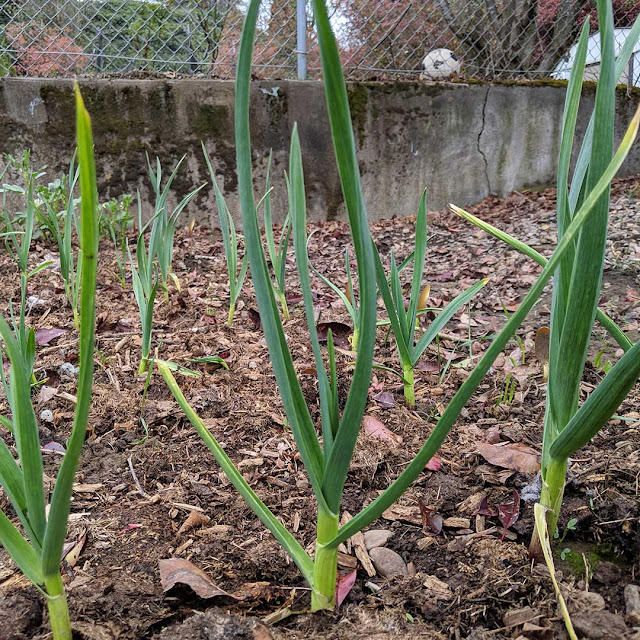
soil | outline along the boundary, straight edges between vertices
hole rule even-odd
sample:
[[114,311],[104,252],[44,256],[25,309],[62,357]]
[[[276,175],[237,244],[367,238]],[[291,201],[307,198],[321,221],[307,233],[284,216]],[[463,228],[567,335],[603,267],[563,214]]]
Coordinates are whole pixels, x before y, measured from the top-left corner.
[[[531,535],[535,468],[540,452],[545,396],[542,367],[534,355],[534,336],[549,318],[549,294],[540,301],[466,407],[438,455],[439,469],[426,469],[397,505],[367,529],[389,529],[394,535],[386,544],[406,562],[408,575],[389,579],[367,575],[350,544],[342,549],[340,573],[357,570],[355,584],[335,613],[309,614],[309,591],[297,570],[232,487],[177,406],[159,374],[152,374],[145,394],[145,377],[136,376],[140,350],[139,319],[131,288],[117,283],[113,249],[103,240],[99,277],[96,371],[90,425],[74,492],[67,540],[80,555],[67,557],[64,567],[72,620],[78,638],[275,638],[400,638],[547,639],[567,637],[546,568],[530,564],[527,548]],[[161,357],[199,371],[200,377],[177,376],[184,394],[257,493],[306,548],[314,543],[314,500],[278,396],[249,280],[245,283],[232,329],[227,326],[228,284],[220,231],[198,228],[177,232],[173,267],[181,285],[158,297],[153,340]],[[355,515],[397,476],[425,440],[451,396],[540,272],[536,264],[447,212],[429,213],[430,238],[424,280],[431,285],[430,303],[437,309],[480,278],[491,279],[469,307],[457,314],[419,364],[416,410],[406,407],[395,374],[375,370],[366,414],[380,421],[395,438],[383,439],[361,432],[345,490],[343,509]],[[558,575],[580,638],[640,638],[625,621],[624,585],[638,582],[640,555],[638,484],[640,449],[640,389],[637,385],[602,432],[571,460],[556,557]],[[55,477],[72,418],[76,379],[66,363],[77,363],[77,339],[58,273],[50,267],[31,279],[31,324],[37,329],[62,329],[62,335],[40,334],[35,376],[44,383],[34,392],[48,483]],[[601,305],[635,341],[640,337],[640,186],[634,178],[614,183],[610,232]],[[515,193],[507,199],[490,198],[470,210],[549,255],[555,242],[555,191]],[[21,576],[4,552],[0,552],[0,639],[49,637],[42,595]],[[284,327],[314,420],[318,415],[312,358],[291,252],[289,256],[287,294],[292,317]],[[345,222],[314,224],[310,261],[338,285],[345,288],[344,250],[350,239]],[[184,583],[163,592],[158,561],[170,558],[188,559],[225,593],[203,599]],[[394,219],[374,225],[373,236],[383,254],[404,258],[411,249],[414,219]],[[583,397],[603,378],[605,365],[618,359],[621,351],[597,326],[585,373]],[[316,277],[312,278],[319,321],[350,323],[340,299]],[[19,300],[18,277],[7,255],[2,254],[0,272],[5,316],[9,299]],[[517,444],[522,458],[493,465],[478,452],[495,443]],[[396,351],[380,327],[375,362],[398,368]],[[344,341],[337,366],[346,391],[353,355]],[[33,266],[56,252],[45,236],[34,241]],[[189,362],[189,358],[221,354],[230,370]],[[493,513],[497,504],[519,517],[506,528]],[[9,413],[5,402],[0,400],[0,415]],[[11,511],[3,495],[0,506]],[[13,446],[9,432],[1,434]]]

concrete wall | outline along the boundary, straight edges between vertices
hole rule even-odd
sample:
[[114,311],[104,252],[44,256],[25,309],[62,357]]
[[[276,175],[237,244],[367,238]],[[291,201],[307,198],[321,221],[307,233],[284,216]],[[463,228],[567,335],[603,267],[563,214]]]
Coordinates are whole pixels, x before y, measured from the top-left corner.
[[[481,200],[489,194],[505,195],[514,190],[554,183],[565,89],[558,82],[551,84],[510,85],[401,83],[351,85],[349,91],[365,196],[371,220],[414,213],[422,189],[427,187],[429,210],[440,209],[450,201],[463,206]],[[105,198],[140,189],[145,201],[150,201],[145,152],[159,156],[167,173],[184,153],[188,155],[183,169],[174,181],[173,201],[209,179],[199,143],[204,140],[233,214],[237,213],[237,183],[233,128],[233,83],[224,81],[174,80],[81,80],[82,92],[93,119],[100,195]],[[282,177],[288,163],[289,135],[294,122],[298,122],[303,152],[310,218],[317,219],[343,218],[344,210],[329,133],[322,84],[314,82],[258,82],[253,87],[251,119],[257,194],[262,195],[268,153],[273,148],[275,185],[273,207],[276,220],[286,215],[286,195]],[[73,151],[75,121],[71,80],[67,80],[0,78],[0,150],[12,152],[31,147],[36,163],[49,165],[49,176],[64,171]],[[215,223],[212,191],[209,185],[198,195],[184,217]],[[618,140],[638,103],[640,93],[618,91]],[[594,96],[593,87],[586,88],[577,133],[584,133]],[[625,174],[640,173],[640,151],[636,145],[622,170]]]

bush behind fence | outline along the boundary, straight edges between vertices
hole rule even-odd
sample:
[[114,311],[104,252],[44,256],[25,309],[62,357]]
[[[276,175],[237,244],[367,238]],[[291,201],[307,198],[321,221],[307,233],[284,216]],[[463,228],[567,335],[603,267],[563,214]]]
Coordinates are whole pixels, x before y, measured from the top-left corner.
[[[546,77],[566,78],[571,65],[572,46],[584,21],[590,17],[592,34],[597,34],[594,0],[328,0],[347,74],[352,79],[438,79],[450,77],[489,79],[526,79]],[[24,76],[69,76],[87,74],[133,74],[137,72],[228,78],[234,75],[237,50],[245,8],[245,0],[0,0],[0,74]],[[311,12],[305,0],[272,0],[263,4],[256,47],[255,74],[264,79],[318,78],[320,65]],[[640,0],[614,0],[617,47],[621,47],[628,29],[640,11]],[[599,47],[596,35],[591,39],[588,63],[592,77],[597,77]],[[625,82],[640,84],[640,53],[633,57]]]

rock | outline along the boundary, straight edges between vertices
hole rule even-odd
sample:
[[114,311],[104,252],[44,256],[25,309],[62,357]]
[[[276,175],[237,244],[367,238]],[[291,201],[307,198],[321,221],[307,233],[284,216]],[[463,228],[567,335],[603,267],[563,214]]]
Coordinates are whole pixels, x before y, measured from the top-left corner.
[[586,638],[590,640],[620,640],[625,637],[627,627],[622,617],[607,611],[585,611],[571,615],[573,626],[579,637]]
[[595,592],[577,591],[572,591],[568,593],[567,606],[569,613],[583,612],[592,612],[603,611],[605,608],[605,602],[603,597]]
[[370,550],[370,556],[375,568],[380,575],[385,578],[390,578],[399,575],[408,575],[408,571],[405,563],[399,554],[385,547],[376,547]]
[[377,529],[364,532],[364,540],[367,551],[370,551],[375,548],[384,546],[389,539],[394,535],[392,531],[381,529]]
[[506,612],[503,619],[504,626],[509,628],[522,625],[527,622],[534,620],[539,617],[539,613],[531,607],[523,607],[525,608],[513,609]]
[[619,567],[612,562],[602,561],[596,567],[593,574],[593,580],[605,585],[613,585],[619,582],[621,575],[621,571]]
[[640,626],[640,586],[629,584],[625,586],[624,593],[626,609],[626,621],[633,626]]

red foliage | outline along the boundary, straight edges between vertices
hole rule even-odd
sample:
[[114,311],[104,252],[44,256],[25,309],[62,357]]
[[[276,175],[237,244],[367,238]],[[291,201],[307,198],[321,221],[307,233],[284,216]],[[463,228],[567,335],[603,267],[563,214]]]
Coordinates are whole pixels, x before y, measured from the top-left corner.
[[8,48],[13,50],[16,61],[14,65],[17,75],[42,76],[63,75],[74,74],[85,70],[89,62],[89,57],[85,55],[83,49],[77,45],[72,39],[53,28],[44,28],[35,24],[12,24],[7,29],[7,40]]

